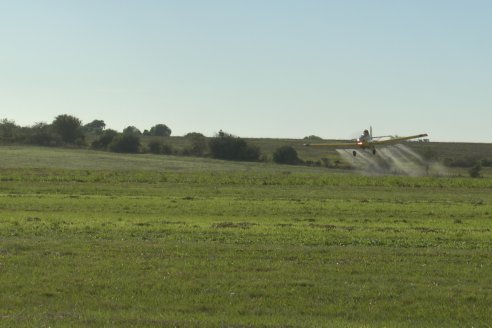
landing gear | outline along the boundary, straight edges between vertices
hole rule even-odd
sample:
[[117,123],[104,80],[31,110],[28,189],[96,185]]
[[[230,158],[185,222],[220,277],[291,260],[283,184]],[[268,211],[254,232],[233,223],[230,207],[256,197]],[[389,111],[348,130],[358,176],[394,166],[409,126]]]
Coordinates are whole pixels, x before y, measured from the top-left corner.
[[353,154],[354,158],[357,154],[357,153],[354,149]]

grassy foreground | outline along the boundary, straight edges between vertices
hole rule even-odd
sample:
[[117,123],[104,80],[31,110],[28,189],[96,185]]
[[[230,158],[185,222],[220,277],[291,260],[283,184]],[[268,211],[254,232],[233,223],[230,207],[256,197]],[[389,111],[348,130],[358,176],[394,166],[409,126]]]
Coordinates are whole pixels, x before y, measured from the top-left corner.
[[368,177],[337,173],[327,170],[168,157],[136,156],[34,148],[2,148],[0,163],[0,326],[11,327],[76,326],[253,327],[490,327],[492,320],[492,179],[459,178]]

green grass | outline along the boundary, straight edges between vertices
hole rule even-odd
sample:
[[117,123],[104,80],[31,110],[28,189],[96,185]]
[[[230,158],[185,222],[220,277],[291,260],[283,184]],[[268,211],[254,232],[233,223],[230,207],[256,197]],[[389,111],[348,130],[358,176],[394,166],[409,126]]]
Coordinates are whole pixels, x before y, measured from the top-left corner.
[[252,163],[237,163],[200,159],[145,155],[122,155],[88,151],[16,147],[1,147],[0,155],[0,326],[11,327],[53,326],[248,327],[489,327],[491,322],[492,290],[492,179],[473,179],[461,177],[367,177],[323,169]]

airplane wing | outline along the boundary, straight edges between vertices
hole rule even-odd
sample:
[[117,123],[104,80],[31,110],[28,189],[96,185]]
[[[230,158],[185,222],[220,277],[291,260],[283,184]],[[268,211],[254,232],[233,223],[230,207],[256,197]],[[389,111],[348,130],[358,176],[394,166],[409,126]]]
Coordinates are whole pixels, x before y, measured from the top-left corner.
[[315,147],[329,147],[342,149],[343,148],[354,148],[359,146],[355,143],[323,143],[311,144],[307,143],[309,144],[304,144],[304,146]]
[[378,141],[374,141],[371,143],[376,144],[392,144],[399,143],[403,141],[413,139],[420,138],[428,136],[428,134],[421,134],[417,135],[404,137],[399,137],[391,139]]

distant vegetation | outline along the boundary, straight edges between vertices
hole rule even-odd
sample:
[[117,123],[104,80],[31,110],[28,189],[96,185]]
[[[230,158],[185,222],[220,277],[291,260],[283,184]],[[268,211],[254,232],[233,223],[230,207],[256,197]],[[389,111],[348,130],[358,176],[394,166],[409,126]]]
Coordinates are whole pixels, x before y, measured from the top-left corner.
[[[209,156],[213,158],[242,161],[259,161],[261,153],[260,147],[248,143],[243,139],[221,131],[214,138],[206,138],[203,134],[196,132],[188,133],[185,137],[188,141],[189,146],[177,153],[168,139],[171,135],[172,131],[167,125],[160,123],[143,132],[135,126],[128,126],[121,132],[105,128],[107,124],[102,120],[97,119],[83,126],[81,120],[71,115],[64,114],[56,117],[51,124],[43,123],[37,123],[30,127],[23,127],[16,125],[14,121],[4,119],[0,121],[0,144],[23,144],[58,147],[63,146],[89,147],[94,149],[122,153],[137,153],[170,154],[189,156]],[[148,138],[143,143],[143,137]]]
[[210,152],[213,158],[229,160],[248,161],[258,161],[261,154],[259,147],[254,146],[250,145],[244,140],[240,138],[224,132],[220,131],[216,136],[209,141]]
[[[106,122],[97,118],[84,125],[81,120],[76,117],[66,114],[60,114],[50,123],[39,122],[31,126],[19,126],[14,121],[6,119],[0,120],[0,144],[6,145],[13,144],[19,144],[58,147],[92,148],[98,150],[122,153],[149,153],[159,155],[169,155],[207,157],[226,160],[241,161],[272,161],[279,164],[301,165],[331,168],[347,168],[351,165],[342,160],[338,153],[331,149],[324,149],[316,151],[302,149],[302,140],[290,140],[287,146],[284,140],[276,139],[263,140],[257,139],[244,139],[225,132],[221,130],[214,137],[207,137],[198,132],[191,132],[182,137],[171,137],[172,131],[166,124],[158,123],[142,132],[139,128],[130,125],[121,132],[106,128]],[[461,147],[456,144],[443,144],[421,145],[409,142],[409,145],[419,146],[417,150],[426,161],[439,162],[450,168],[467,168],[471,177],[481,177],[480,171],[482,167],[492,167],[492,151],[471,143]],[[314,135],[307,135],[303,140],[323,141],[321,137]]]
[[309,135],[311,136],[307,136],[302,139],[306,140],[322,140],[322,138],[318,136],[314,135]]
[[281,146],[283,147],[279,147],[274,153],[273,156],[274,162],[281,164],[290,164],[292,165],[299,164],[301,161],[298,156],[297,151],[291,146]]

